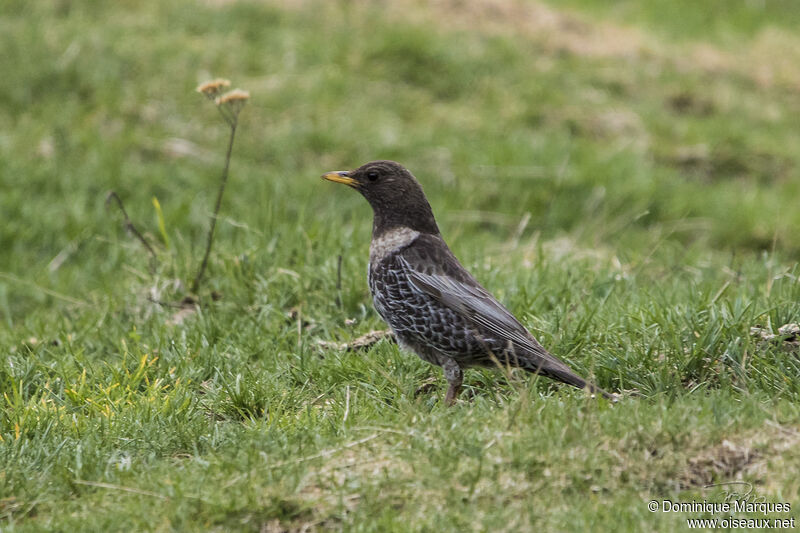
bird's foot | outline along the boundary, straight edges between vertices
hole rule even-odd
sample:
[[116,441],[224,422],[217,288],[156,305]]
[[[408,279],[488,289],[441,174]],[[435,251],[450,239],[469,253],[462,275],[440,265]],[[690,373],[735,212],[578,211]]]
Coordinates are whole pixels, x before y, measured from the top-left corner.
[[443,366],[446,380],[447,379],[449,386],[445,398],[445,402],[448,407],[454,405],[462,385],[463,379],[463,371],[454,360],[448,359]]
[[445,398],[445,404],[449,407],[455,405],[456,401],[460,387],[454,387],[452,383],[448,388]]

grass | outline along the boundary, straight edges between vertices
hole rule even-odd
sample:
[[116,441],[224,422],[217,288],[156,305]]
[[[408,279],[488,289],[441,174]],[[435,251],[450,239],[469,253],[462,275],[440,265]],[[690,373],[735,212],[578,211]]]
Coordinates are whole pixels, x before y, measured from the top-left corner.
[[[4,531],[77,530],[397,530],[682,530],[691,514],[648,512],[649,499],[723,501],[723,489],[705,485],[744,479],[768,502],[791,502],[793,512],[769,517],[798,516],[800,360],[791,339],[762,342],[749,329],[800,322],[799,162],[796,11],[791,3],[737,1],[722,15],[710,4],[681,2],[683,18],[662,14],[663,3],[573,1],[567,6],[526,2],[423,3],[409,0],[389,6],[343,2],[11,2],[0,8],[1,87],[0,188],[0,528]],[[606,389],[639,392],[614,406],[524,375],[469,370],[460,404],[447,410],[441,372],[385,341],[359,353],[320,349],[317,340],[344,342],[383,325],[371,306],[365,276],[371,214],[363,198],[317,179],[321,173],[379,158],[399,159],[421,179],[446,238],[463,263],[557,354]],[[228,184],[198,311],[176,324],[175,310],[149,301],[181,299],[200,262],[228,132],[193,88],[212,76],[227,76],[253,95],[240,120]],[[149,273],[149,256],[103,199],[114,188],[158,252],[158,271]]]

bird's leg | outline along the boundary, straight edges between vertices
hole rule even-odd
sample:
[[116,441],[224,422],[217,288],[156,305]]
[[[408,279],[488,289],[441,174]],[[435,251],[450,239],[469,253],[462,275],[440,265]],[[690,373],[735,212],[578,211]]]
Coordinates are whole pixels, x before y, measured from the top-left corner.
[[447,406],[453,406],[461,388],[463,379],[463,371],[453,359],[447,359],[443,365],[444,373],[446,379],[449,385],[446,395],[445,400]]

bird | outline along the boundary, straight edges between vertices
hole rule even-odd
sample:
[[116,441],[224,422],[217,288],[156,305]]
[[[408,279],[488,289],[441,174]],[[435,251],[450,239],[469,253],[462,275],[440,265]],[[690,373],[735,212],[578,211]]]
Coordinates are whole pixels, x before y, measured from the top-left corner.
[[415,353],[424,361],[441,367],[448,384],[444,402],[449,406],[455,403],[462,386],[464,370],[471,367],[517,367],[590,392],[614,401],[616,397],[584,379],[544,348],[519,320],[463,267],[442,237],[431,207],[420,184],[410,171],[395,161],[380,160],[367,163],[354,170],[326,172],[323,179],[355,188],[373,208],[373,224],[369,255],[368,282],[375,309],[392,330],[400,346]]

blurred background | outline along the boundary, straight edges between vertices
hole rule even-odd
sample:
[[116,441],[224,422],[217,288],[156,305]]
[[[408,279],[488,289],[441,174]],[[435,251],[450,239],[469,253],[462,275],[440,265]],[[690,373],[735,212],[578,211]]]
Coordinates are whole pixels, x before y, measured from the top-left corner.
[[[710,482],[753,481],[758,501],[797,502],[800,491],[800,326],[800,11],[797,0],[434,0],[350,1],[318,0],[0,0],[0,529],[12,531],[486,531],[682,531],[690,514],[649,512],[650,499],[729,501],[704,489]],[[581,374],[626,397],[614,407],[532,377],[471,369],[459,405],[446,409],[441,371],[385,341],[358,353],[337,347],[385,325],[373,310],[365,279],[372,212],[357,192],[320,180],[320,174],[386,158],[400,161],[421,180],[447,242],[465,266],[551,350]],[[251,94],[242,112],[210,263],[195,305],[180,306],[199,267],[230,130],[196,86],[218,76]],[[117,205],[105,206],[113,189],[158,256],[153,270],[148,252],[127,230]]]
[[[127,270],[145,272],[147,255],[125,232],[119,212],[103,205],[108,190],[118,191],[134,221],[158,245],[167,274],[186,279],[197,266],[223,160],[227,131],[212,106],[193,90],[205,79],[223,76],[252,94],[241,120],[211,269],[246,255],[253,265],[330,265],[341,252],[362,273],[371,215],[361,197],[318,180],[323,171],[352,168],[372,159],[398,159],[422,181],[448,240],[468,262],[523,244],[548,242],[558,249],[631,261],[654,253],[716,255],[722,261],[770,250],[793,262],[800,258],[800,175],[800,108],[800,11],[791,0],[731,0],[696,3],[687,0],[530,2],[522,0],[356,2],[274,1],[5,1],[0,9],[0,190],[0,314],[6,326],[59,299],[47,291],[88,300],[118,288]],[[153,197],[163,210],[164,231],[159,231]]]

